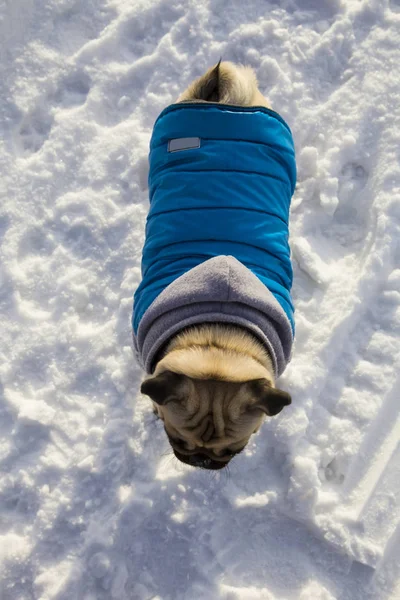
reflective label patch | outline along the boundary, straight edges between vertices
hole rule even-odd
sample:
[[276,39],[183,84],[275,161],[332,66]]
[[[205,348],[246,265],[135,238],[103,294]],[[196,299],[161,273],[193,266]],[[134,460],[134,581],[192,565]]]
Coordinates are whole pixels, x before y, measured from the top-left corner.
[[168,145],[168,152],[173,152],[191,149],[199,148],[201,144],[200,143],[200,137],[188,137],[186,138],[180,138],[169,140]]

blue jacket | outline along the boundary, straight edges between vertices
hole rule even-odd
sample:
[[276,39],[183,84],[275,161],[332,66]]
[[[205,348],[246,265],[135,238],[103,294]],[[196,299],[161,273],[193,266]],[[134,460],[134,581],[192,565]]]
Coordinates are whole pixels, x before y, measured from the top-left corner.
[[289,128],[282,118],[274,111],[259,107],[248,108],[204,103],[173,104],[162,112],[155,124],[150,146],[150,164],[149,181],[150,203],[142,261],[142,280],[134,296],[133,329],[136,336],[142,319],[152,304],[173,282],[202,263],[219,256],[231,256],[251,271],[276,299],[294,330],[293,306],[290,293],[292,281],[288,226],[290,202],[296,184],[296,169],[293,139]]

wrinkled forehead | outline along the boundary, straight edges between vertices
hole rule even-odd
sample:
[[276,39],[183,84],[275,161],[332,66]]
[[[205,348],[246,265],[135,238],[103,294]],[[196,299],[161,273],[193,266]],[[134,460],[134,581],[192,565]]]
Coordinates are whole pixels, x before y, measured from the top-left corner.
[[216,396],[232,398],[243,392],[246,386],[246,382],[235,382],[222,379],[212,378],[203,379],[187,378],[191,384],[191,390],[195,393],[214,397]]

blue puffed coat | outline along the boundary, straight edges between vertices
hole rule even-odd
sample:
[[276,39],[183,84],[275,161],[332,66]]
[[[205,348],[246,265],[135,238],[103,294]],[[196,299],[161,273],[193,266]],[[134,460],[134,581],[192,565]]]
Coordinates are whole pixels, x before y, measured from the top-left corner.
[[155,124],[151,141],[149,181],[150,204],[142,260],[142,280],[134,296],[133,327],[135,348],[139,361],[148,372],[152,371],[157,353],[171,336],[188,325],[203,322],[231,322],[247,327],[266,345],[273,359],[276,373],[280,374],[289,360],[294,330],[294,311],[290,292],[292,281],[288,226],[290,203],[296,183],[296,169],[293,139],[289,127],[276,112],[262,107],[247,108],[207,103],[172,104],[161,113]]

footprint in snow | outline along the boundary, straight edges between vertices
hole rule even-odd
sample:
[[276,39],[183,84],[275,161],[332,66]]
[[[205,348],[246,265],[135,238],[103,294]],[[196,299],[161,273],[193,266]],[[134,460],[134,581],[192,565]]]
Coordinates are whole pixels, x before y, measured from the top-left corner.
[[323,470],[325,480],[331,483],[339,485],[343,483],[344,479],[344,475],[341,471],[339,467],[336,457],[327,464]]
[[350,203],[355,197],[366,185],[368,178],[368,173],[363,166],[354,162],[346,163],[341,171],[341,175],[339,179],[339,188],[338,192],[341,203]]
[[151,56],[155,51],[162,38],[169,32],[175,23],[183,16],[184,12],[183,8],[179,5],[175,6],[170,0],[161,0],[157,10],[152,6],[142,11],[139,20],[136,14],[132,17],[127,19],[120,24],[117,32],[119,53],[122,58],[131,62],[145,56]]
[[39,105],[22,119],[17,135],[17,144],[23,154],[35,154],[40,150],[50,135],[54,119],[51,113],[51,105],[57,105],[61,108],[70,108],[83,105],[85,102],[91,87],[91,82],[90,78],[86,73],[77,71],[69,74],[61,81],[56,92],[52,95],[42,98],[41,105]]
[[43,235],[43,230],[37,227],[32,227],[27,230],[20,241],[19,246],[18,258],[20,260],[31,257],[32,255],[49,256],[53,251],[55,247],[55,243],[52,239],[50,234]]
[[91,87],[91,79],[86,73],[78,71],[68,74],[61,82],[53,98],[54,102],[64,108],[68,108],[81,105],[85,103],[87,97]]
[[12,521],[15,523],[24,516],[37,511],[39,504],[38,495],[33,486],[31,487],[25,483],[17,482],[8,486],[5,485],[0,495],[0,505],[10,522]]
[[351,162],[344,165],[339,176],[338,187],[338,205],[333,217],[335,225],[335,236],[341,245],[350,246],[364,241],[370,228],[370,212],[371,198],[369,193],[364,189],[367,184],[369,175],[367,170],[361,165],[355,162]]
[[89,561],[89,567],[90,571],[95,579],[100,580],[104,579],[110,574],[111,568],[111,564],[110,560],[108,556],[105,552],[99,551],[92,556]]
[[25,116],[20,125],[18,132],[17,140],[21,150],[25,154],[33,154],[39,151],[48,138],[50,134],[53,122],[53,117],[46,111],[42,107],[38,107],[32,112]]

